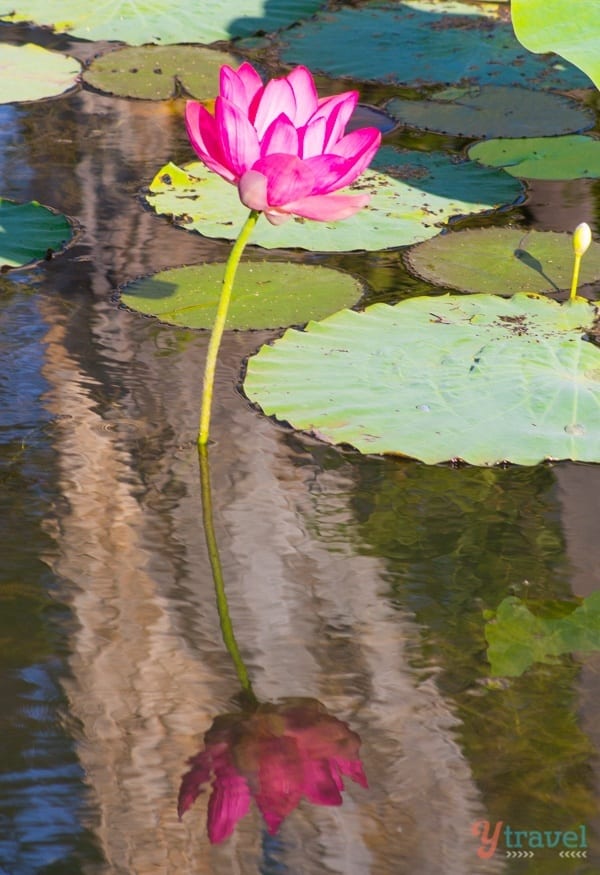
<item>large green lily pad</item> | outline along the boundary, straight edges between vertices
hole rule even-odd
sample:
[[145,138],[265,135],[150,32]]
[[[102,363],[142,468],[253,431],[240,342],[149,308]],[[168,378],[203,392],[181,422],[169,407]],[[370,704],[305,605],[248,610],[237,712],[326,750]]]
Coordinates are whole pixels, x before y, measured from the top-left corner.
[[[261,220],[253,233],[252,242],[266,248],[283,248],[298,247],[318,251],[376,250],[411,244],[434,236],[450,217],[490,210],[503,204],[512,204],[524,191],[510,176],[496,171],[487,171],[471,162],[456,163],[445,153],[400,152],[390,147],[380,149],[372,165],[349,190],[371,191],[371,203],[353,217],[333,224],[293,219],[277,227]],[[225,182],[198,161],[181,169],[172,163],[161,168],[152,182],[146,200],[159,214],[171,216],[177,224],[206,236],[235,239],[249,211],[239,201],[236,187]]]
[[[409,250],[405,257],[410,269],[419,276],[432,283],[469,292],[511,294],[524,290],[537,293],[556,292],[570,288],[574,258],[572,236],[564,233],[529,231],[504,228],[485,228],[440,235]],[[582,261],[580,276],[580,285],[600,280],[600,244],[593,242]]]
[[588,136],[576,135],[567,135],[558,137],[511,139],[498,138],[484,141],[471,146],[468,153],[470,159],[491,167],[501,168],[515,177],[528,179],[563,180],[600,177],[600,142]]
[[473,86],[469,88],[451,88],[438,91],[428,96],[428,100],[411,100],[394,98],[385,107],[388,113],[399,122],[421,129],[463,137],[510,137],[543,136],[579,131],[592,127],[595,122],[595,115],[576,102],[560,95],[512,86]]
[[520,675],[535,663],[553,663],[560,656],[566,653],[600,651],[600,592],[595,592],[578,603],[567,603],[550,605],[550,616],[545,616],[546,607],[523,601],[515,597],[508,597],[502,601],[495,612],[490,616],[485,628],[485,634],[488,644],[488,659],[491,665],[491,675],[513,677]]
[[198,46],[159,46],[127,47],[101,56],[95,59],[83,75],[84,81],[99,90],[120,96],[154,100],[164,100],[183,93],[199,99],[212,98],[219,92],[219,68],[225,64],[237,68],[240,59],[231,54]]
[[493,5],[472,4],[450,0],[403,0],[405,2],[361,4],[358,8],[346,7],[316,17],[285,33],[281,38],[283,45],[281,56],[286,63],[300,63],[333,77],[347,77],[415,86],[453,84],[462,86],[475,84],[522,85],[531,88],[566,90],[591,86],[590,80],[578,70],[555,56],[539,58],[525,50],[516,39],[510,22],[504,20]]
[[2,73],[0,80],[0,103],[7,103],[37,100],[58,95],[74,87],[77,83],[81,68],[79,62],[74,58],[48,50],[34,44],[17,45],[0,44],[0,69]]
[[0,198],[0,268],[14,268],[35,262],[47,257],[64,246],[72,237],[72,228],[67,219],[34,201],[21,204]]
[[508,299],[491,295],[419,297],[392,306],[377,303],[361,313],[345,310],[317,323],[310,323],[305,331],[289,330],[271,346],[264,346],[249,360],[244,387],[248,397],[267,413],[334,444],[349,444],[364,453],[391,453],[412,457],[430,464],[457,459],[478,465],[491,465],[505,461],[531,466],[545,459],[600,461],[600,349],[582,338],[584,330],[595,324],[596,308],[580,299],[566,306],[538,296],[520,294]]
[[[273,262],[244,262],[238,268],[226,324],[227,329],[266,329],[306,323],[309,319],[321,318],[345,307],[350,307],[357,303],[363,291],[358,280],[346,273],[316,265]],[[225,268],[225,264],[203,264],[165,271],[129,284],[122,291],[121,300],[127,307],[146,314],[156,316],[163,322],[191,328],[211,328],[214,322]]]
[[309,16],[323,6],[322,0],[239,0],[233,5],[230,0],[211,0],[205,3],[194,0],[180,0],[175,4],[170,0],[95,0],[89,3],[78,0],[23,0],[15,11],[9,7],[0,18],[9,21],[31,21],[86,40],[115,40],[131,45],[189,43],[206,43],[251,35],[259,31],[273,31],[288,26],[301,19]]
[[533,52],[554,52],[567,59],[586,73],[593,81],[600,89],[600,55],[598,48],[600,37],[600,4],[595,0],[577,0],[576,5],[570,0],[511,0],[511,15],[516,36],[524,46]]

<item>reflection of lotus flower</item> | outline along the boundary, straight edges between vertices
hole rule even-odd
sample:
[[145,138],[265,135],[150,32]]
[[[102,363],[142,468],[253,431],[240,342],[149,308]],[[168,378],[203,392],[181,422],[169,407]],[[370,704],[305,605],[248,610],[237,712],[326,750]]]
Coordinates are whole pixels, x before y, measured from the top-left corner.
[[214,115],[203,105],[195,101],[188,102],[186,110],[187,131],[194,149],[205,164],[229,182],[237,185],[242,202],[252,210],[263,212],[272,224],[281,224],[293,215],[323,221],[333,221],[351,216],[368,203],[369,195],[331,195],[356,180],[367,167],[379,146],[381,135],[375,128],[365,128],[343,135],[358,99],[358,93],[350,92],[319,99],[311,73],[304,67],[298,66],[284,78],[272,80],[265,86],[257,72],[246,62],[236,71],[224,65],[220,73],[220,93],[215,102]]
[[256,710],[217,717],[205,736],[205,749],[190,760],[191,769],[183,777],[179,793],[178,812],[181,817],[192,804],[213,775],[213,787],[208,806],[208,832],[211,843],[221,842],[231,834],[236,824],[248,812],[251,798],[255,799],[271,834],[275,833],[286,816],[294,810],[302,798],[319,805],[341,805],[344,774],[365,788],[367,783],[359,757],[360,739],[346,724],[327,714],[320,703],[311,699],[287,699],[276,705],[259,705]]

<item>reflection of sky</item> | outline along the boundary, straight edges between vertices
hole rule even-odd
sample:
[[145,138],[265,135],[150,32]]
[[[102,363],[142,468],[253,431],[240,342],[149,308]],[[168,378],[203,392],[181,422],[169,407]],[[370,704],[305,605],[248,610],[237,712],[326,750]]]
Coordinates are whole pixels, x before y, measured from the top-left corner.
[[10,105],[0,105],[0,197],[19,200],[20,194],[26,192],[33,174],[31,168],[24,162],[26,154],[23,149],[20,127],[20,112],[17,107]]
[[[69,738],[64,734],[57,720],[56,710],[62,696],[54,679],[51,665],[37,664],[22,670],[14,681],[18,691],[14,702],[2,701],[2,712],[7,723],[5,740],[13,753],[11,762],[17,767],[0,775],[0,875],[29,875],[52,863],[67,862],[82,831],[79,821],[81,816],[81,772]],[[64,871],[74,874],[76,870],[68,865]]]
[[[14,669],[20,658],[26,661],[28,650],[22,641],[11,647],[1,636],[11,629],[6,621],[0,630],[0,848],[0,875],[35,875],[54,863],[52,872],[77,875],[72,856],[85,834],[80,824],[83,802],[82,774],[71,738],[61,725],[59,712],[65,700],[55,677],[63,665],[58,660],[39,662]],[[23,598],[23,604],[40,604],[49,572],[39,561],[41,516],[46,513],[52,497],[46,491],[52,461],[44,445],[44,427],[50,417],[42,402],[48,386],[42,372],[45,360],[43,342],[48,329],[40,316],[36,292],[10,276],[0,278],[0,466],[7,474],[6,487],[0,495],[0,524],[4,545],[0,574],[0,611],[3,597]],[[37,631],[37,623],[46,624],[44,617],[19,625],[20,634],[30,631],[29,644],[30,658],[39,660],[42,634]],[[6,175],[10,154],[11,135],[0,124],[0,172]],[[11,117],[12,107],[1,107],[0,122]]]
[[285,843],[280,835],[270,835],[267,830],[263,830],[261,845],[262,843],[263,858],[259,865],[259,869],[260,875],[286,875],[291,871],[282,859],[285,851]]
[[16,285],[8,281],[8,298],[0,311],[0,354],[3,364],[0,374],[0,441],[4,443],[16,439],[25,439],[49,417],[39,402],[48,385],[41,374],[44,356],[43,347],[40,342],[47,330],[39,314],[35,298],[28,292],[20,294]]

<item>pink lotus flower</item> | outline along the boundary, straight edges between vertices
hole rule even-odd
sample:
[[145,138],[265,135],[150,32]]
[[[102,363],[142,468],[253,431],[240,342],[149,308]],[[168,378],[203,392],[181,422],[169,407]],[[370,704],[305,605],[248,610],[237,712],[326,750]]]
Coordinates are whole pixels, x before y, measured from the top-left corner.
[[303,66],[296,67],[284,78],[271,80],[264,86],[259,75],[249,63],[243,63],[237,71],[225,65],[220,70],[220,93],[215,102],[214,115],[199,102],[189,101],[186,108],[186,125],[191,144],[203,162],[227,181],[237,185],[241,201],[252,210],[263,212],[272,224],[280,224],[294,215],[322,221],[335,221],[352,215],[368,203],[369,195],[337,195],[333,193],[351,184],[366,169],[379,147],[381,135],[376,128],[362,128],[345,135],[344,131],[358,100],[357,91],[319,99],[311,73]]
[[212,790],[208,806],[208,833],[211,843],[219,843],[231,835],[238,821],[246,815],[253,797],[262,814],[270,834],[276,833],[284,818],[295,809],[303,797],[316,805],[342,805],[343,775],[367,788],[367,782],[358,754],[361,740],[345,723],[327,714],[320,702],[309,699],[288,699],[277,705],[259,705],[255,711],[218,716],[205,736],[205,748],[188,762],[192,767],[183,777],[179,793],[178,812],[180,817],[188,810],[213,775]]

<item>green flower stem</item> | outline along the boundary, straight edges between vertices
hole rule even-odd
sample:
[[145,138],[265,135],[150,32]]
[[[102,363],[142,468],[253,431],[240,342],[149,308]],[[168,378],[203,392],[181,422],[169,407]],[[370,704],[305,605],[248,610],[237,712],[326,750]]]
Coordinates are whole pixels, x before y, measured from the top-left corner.
[[222,635],[225,646],[231,657],[240,683],[245,694],[246,701],[251,704],[257,704],[257,700],[254,694],[248,672],[239,650],[230,618],[221,563],[214,529],[208,448],[202,443],[198,447],[204,530],[214,584],[218,611]]
[[249,215],[231,251],[226,264],[222,287],[216,315],[209,342],[204,374],[198,442],[200,447],[205,446],[208,442],[214,381],[217,358],[226,321],[234,281],[241,256],[251,233],[260,215],[259,211],[251,210]]

